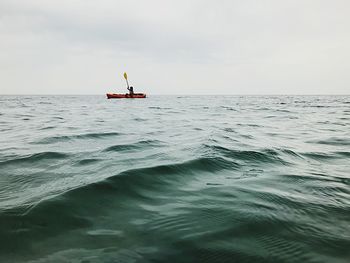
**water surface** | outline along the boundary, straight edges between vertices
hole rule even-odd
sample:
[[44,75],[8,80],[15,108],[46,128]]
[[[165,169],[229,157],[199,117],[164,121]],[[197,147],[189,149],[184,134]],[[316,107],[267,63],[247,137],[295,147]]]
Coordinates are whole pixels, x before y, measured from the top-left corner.
[[350,96],[152,96],[146,99],[107,100],[102,96],[0,96],[0,262],[7,262],[349,262],[350,232]]

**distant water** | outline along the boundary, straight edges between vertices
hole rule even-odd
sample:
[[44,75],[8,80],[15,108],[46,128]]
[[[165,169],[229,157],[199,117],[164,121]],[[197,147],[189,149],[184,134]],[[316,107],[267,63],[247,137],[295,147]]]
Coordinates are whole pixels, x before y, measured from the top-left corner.
[[350,262],[350,96],[243,96],[200,96],[152,96],[146,99],[125,100],[108,100],[101,96],[0,96],[0,262],[251,262]]

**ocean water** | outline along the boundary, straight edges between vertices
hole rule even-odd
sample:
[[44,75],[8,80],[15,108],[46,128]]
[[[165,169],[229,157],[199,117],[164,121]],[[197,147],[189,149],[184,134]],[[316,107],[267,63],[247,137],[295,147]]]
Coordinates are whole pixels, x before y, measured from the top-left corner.
[[245,262],[350,262],[350,96],[151,96],[146,99],[107,100],[104,96],[0,96],[0,262]]

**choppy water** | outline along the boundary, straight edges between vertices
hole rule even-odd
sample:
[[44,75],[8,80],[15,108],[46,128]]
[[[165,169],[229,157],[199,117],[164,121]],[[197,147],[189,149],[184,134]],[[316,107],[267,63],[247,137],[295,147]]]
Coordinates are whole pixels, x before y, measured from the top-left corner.
[[216,97],[200,97],[158,96],[137,100],[107,100],[102,96],[0,96],[0,262],[327,262],[350,262],[350,96]]

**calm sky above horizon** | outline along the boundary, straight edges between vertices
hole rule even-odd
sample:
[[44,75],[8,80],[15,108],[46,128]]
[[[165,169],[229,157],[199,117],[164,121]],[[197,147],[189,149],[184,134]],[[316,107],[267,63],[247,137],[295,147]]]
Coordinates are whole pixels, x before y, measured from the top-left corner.
[[282,0],[218,0],[183,0],[173,1],[167,0],[129,1],[109,0],[51,0],[0,0],[0,94],[103,94],[107,92],[126,92],[123,71],[127,72],[136,92],[144,92],[151,94],[350,94],[350,1],[346,0]]

